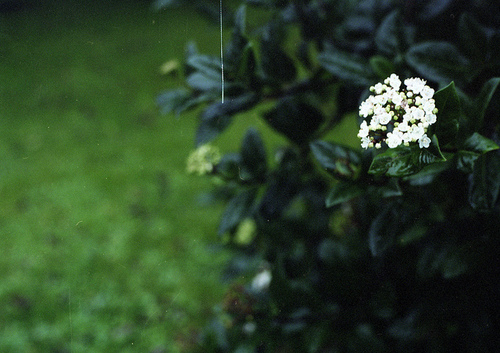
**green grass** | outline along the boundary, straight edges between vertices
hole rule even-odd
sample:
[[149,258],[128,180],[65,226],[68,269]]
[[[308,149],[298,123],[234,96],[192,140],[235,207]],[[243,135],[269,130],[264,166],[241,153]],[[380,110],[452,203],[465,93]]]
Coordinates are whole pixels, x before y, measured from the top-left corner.
[[[195,112],[177,118],[159,115],[154,99],[162,90],[180,84],[180,79],[161,77],[159,68],[166,60],[181,59],[187,40],[195,39],[201,52],[217,55],[219,35],[217,27],[184,10],[151,11],[149,1],[63,1],[51,1],[17,12],[0,15],[0,352],[180,352],[192,338],[192,331],[201,327],[222,295],[225,287],[219,282],[221,268],[230,255],[218,248],[217,225],[222,209],[220,204],[205,206],[199,202],[199,195],[211,187],[211,180],[185,174],[185,160],[192,149],[196,122]],[[217,143],[224,152],[237,149],[247,126],[254,125],[263,133],[269,152],[284,141],[272,133],[255,111],[238,118]],[[350,119],[334,134],[338,139],[355,128],[355,119]]]
[[160,76],[158,68],[166,60],[182,57],[185,43],[190,39],[197,40],[201,51],[217,53],[218,30],[191,13],[179,10],[152,13],[147,2],[77,2],[59,1],[4,15],[0,19],[0,352],[148,352],[158,348],[170,352],[180,351],[190,337],[191,330],[200,327],[209,316],[212,307],[220,298],[224,289],[219,280],[221,267],[229,254],[214,249],[216,227],[222,205],[203,206],[197,201],[200,193],[210,187],[210,181],[185,174],[185,159],[192,148],[196,121],[193,114],[178,119],[159,115],[154,99],[160,91],[177,83]]

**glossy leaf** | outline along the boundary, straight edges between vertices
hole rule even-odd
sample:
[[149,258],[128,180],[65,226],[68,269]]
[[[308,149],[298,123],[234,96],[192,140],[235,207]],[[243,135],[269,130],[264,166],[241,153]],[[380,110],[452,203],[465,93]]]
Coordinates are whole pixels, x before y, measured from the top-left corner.
[[400,35],[401,26],[399,18],[399,10],[394,10],[387,15],[382,22],[377,30],[375,37],[375,43],[379,51],[385,54],[391,55],[395,55],[401,52],[402,47],[401,42],[401,33]]
[[394,66],[391,61],[381,56],[374,56],[372,57],[371,57],[369,62],[372,69],[375,74],[382,80],[391,75],[395,70]]
[[247,132],[243,140],[241,150],[241,167],[240,178],[247,180],[258,180],[262,181],[264,179],[267,168],[266,154],[263,142],[257,130],[251,127]]
[[[430,149],[420,149],[417,144],[410,147],[403,146],[391,149],[377,155],[373,160],[368,172],[372,174],[379,175],[384,174],[388,176],[399,177],[408,176],[416,173],[423,169],[426,166],[438,162],[442,162],[446,160],[439,150],[439,146],[436,146],[434,150]],[[437,143],[437,139],[433,135],[433,141],[430,145]]]
[[436,106],[438,109],[435,132],[443,146],[451,145],[452,146],[456,146],[457,142],[457,135],[459,128],[459,122],[463,114],[462,112],[461,103],[456,90],[454,82],[451,83],[435,93],[434,97]]
[[349,53],[343,52],[333,48],[329,48],[328,50],[318,55],[318,60],[321,66],[337,77],[352,84],[363,86],[370,86],[374,81],[374,74],[369,68],[368,62],[363,59],[362,58]]
[[161,110],[165,114],[173,112],[178,114],[183,110],[183,108],[190,97],[191,93],[184,89],[179,89],[175,90],[167,91],[161,94],[157,98],[157,103]]
[[500,155],[499,151],[493,151],[480,156],[475,162],[473,169],[472,177],[470,181],[469,194],[469,202],[474,209],[483,210],[489,210],[496,206],[500,189]]
[[465,173],[472,173],[475,161],[479,158],[481,154],[476,152],[469,151],[463,150],[461,150],[457,152],[455,156],[457,168],[458,169]]
[[406,62],[423,77],[433,81],[442,81],[446,82],[459,79],[464,79],[469,69],[469,62],[454,45],[448,42],[443,42],[432,41],[413,45],[408,51],[406,55]]
[[317,140],[310,144],[311,150],[314,156],[321,166],[321,167],[334,176],[339,178],[352,180],[357,177],[360,169],[361,159],[360,153],[348,147],[324,141]]
[[486,111],[500,83],[500,77],[494,77],[487,81],[483,87],[479,95],[474,102],[475,108],[474,114],[477,116],[476,131],[482,127]]
[[218,230],[218,234],[221,235],[229,231],[231,231],[244,219],[250,216],[254,210],[254,202],[258,191],[254,188],[250,188],[252,189],[244,190],[234,196],[228,203],[222,215]]
[[284,135],[292,141],[298,144],[301,144],[308,141],[317,130],[323,122],[324,118],[321,112],[314,107],[300,100],[296,97],[283,97],[274,108],[264,114],[265,119],[275,130]]
[[260,52],[261,64],[266,79],[270,80],[273,83],[284,83],[289,82],[295,79],[297,72],[294,62],[283,49],[279,40],[279,35],[274,33],[276,30],[272,28],[267,28],[261,40]]
[[478,23],[469,13],[465,12],[460,18],[458,26],[458,31],[459,37],[463,50],[479,64],[485,60],[485,55],[488,49],[488,35],[485,28]]
[[396,228],[397,224],[395,221],[397,218],[396,208],[391,204],[383,209],[372,222],[368,234],[368,242],[370,251],[373,257],[378,257],[385,253],[388,249],[394,245],[396,238]]
[[341,181],[335,184],[328,193],[326,197],[326,201],[325,203],[327,207],[331,207],[348,201],[359,196],[364,192],[363,188],[356,184]]
[[476,132],[467,139],[464,143],[464,148],[469,151],[480,153],[484,153],[498,149],[499,147],[495,142]]
[[252,94],[246,94],[239,97],[231,99],[227,99],[224,103],[220,102],[214,103],[207,108],[201,115],[201,119],[196,136],[196,145],[198,146],[209,142],[215,138],[229,126],[233,115],[239,112],[251,108],[256,102],[256,96]]

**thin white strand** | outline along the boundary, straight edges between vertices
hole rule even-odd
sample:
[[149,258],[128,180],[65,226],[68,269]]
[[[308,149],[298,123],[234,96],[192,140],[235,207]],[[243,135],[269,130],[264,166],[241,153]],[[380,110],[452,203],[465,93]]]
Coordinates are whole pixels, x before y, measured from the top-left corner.
[[224,67],[223,46],[223,15],[222,0],[220,0],[220,48],[221,68],[221,102],[224,103]]

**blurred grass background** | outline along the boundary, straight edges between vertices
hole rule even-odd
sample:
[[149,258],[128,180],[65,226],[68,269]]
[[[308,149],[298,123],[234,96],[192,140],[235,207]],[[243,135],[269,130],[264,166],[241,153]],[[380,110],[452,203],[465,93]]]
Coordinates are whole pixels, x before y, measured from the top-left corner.
[[[185,43],[195,40],[200,52],[217,55],[219,51],[219,28],[187,9],[152,10],[150,1],[53,1],[27,2],[27,6],[0,14],[0,352],[181,352],[192,344],[193,332],[205,322],[225,291],[219,275],[230,254],[217,245],[216,227],[223,205],[204,205],[199,195],[211,187],[210,179],[186,175],[184,162],[192,149],[196,122],[196,111],[178,118],[159,115],[154,99],[161,91],[181,84],[181,77],[165,78],[159,72],[160,65],[169,60],[182,60]],[[254,112],[237,121],[216,143],[225,151],[236,149],[247,126],[257,125],[270,149],[283,140],[274,136]],[[353,120],[337,132],[339,137],[352,129]]]
[[210,180],[188,176],[185,172],[185,160],[192,147],[196,120],[193,114],[178,119],[158,114],[155,99],[160,91],[181,82],[160,76],[159,68],[164,61],[182,58],[185,42],[195,39],[201,51],[217,53],[218,29],[193,13],[185,10],[152,11],[150,1],[90,1],[37,1],[16,11],[1,13],[0,21],[0,352],[176,352],[189,343],[190,331],[200,326],[221,296],[220,269],[227,255],[214,247],[216,226],[221,206],[204,207],[197,202],[200,192],[210,187]]

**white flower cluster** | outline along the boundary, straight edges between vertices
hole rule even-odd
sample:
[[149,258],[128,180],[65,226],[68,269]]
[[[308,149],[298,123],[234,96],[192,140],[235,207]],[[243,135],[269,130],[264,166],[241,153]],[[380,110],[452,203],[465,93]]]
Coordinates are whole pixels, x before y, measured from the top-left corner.
[[434,90],[426,85],[426,81],[419,78],[409,78],[404,81],[406,88],[402,88],[400,79],[395,73],[385,79],[383,84],[379,83],[369,88],[373,94],[360,104],[359,111],[361,117],[370,119],[368,123],[366,119],[361,123],[359,132],[357,136],[361,138],[361,146],[366,149],[371,147],[382,148],[381,142],[385,142],[389,148],[394,148],[402,144],[407,146],[413,142],[418,142],[420,149],[429,147],[431,140],[426,134],[428,127],[436,122],[437,109],[433,98]]
[[207,144],[201,146],[192,152],[189,156],[187,162],[187,172],[194,174],[203,175],[208,174],[212,172],[215,165],[220,161],[221,157],[219,150],[215,147]]

